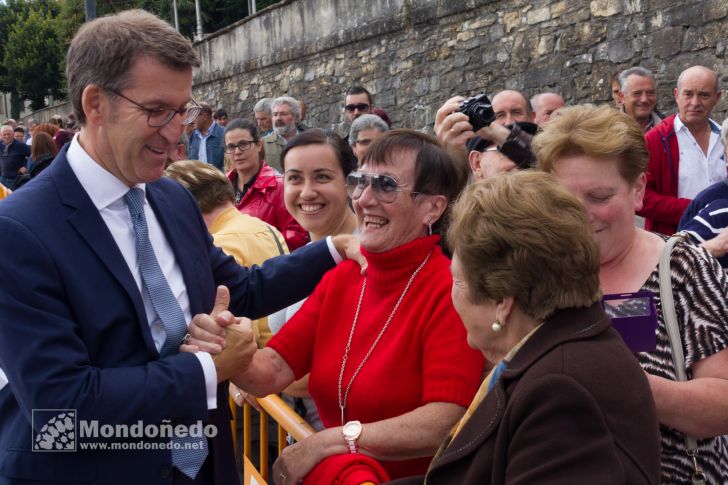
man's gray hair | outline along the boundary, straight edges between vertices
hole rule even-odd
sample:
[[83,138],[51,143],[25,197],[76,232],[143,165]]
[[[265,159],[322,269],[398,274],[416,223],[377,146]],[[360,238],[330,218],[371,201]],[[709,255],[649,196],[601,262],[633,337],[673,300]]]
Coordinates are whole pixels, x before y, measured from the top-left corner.
[[622,71],[618,77],[620,88],[623,94],[626,94],[628,77],[632,75],[636,75],[641,77],[645,77],[650,78],[656,85],[656,79],[653,73],[649,70],[643,67],[639,66],[635,66]]
[[298,102],[295,98],[288,96],[282,96],[277,98],[272,102],[271,106],[271,110],[274,110],[277,105],[285,104],[289,106],[294,117],[294,122],[297,123],[300,121],[300,106]]
[[180,136],[178,140],[178,145],[180,144],[184,145],[185,149],[185,151],[188,155],[189,151],[189,147],[190,145],[189,138],[185,132],[183,131]]
[[75,35],[68,50],[66,60],[66,73],[68,88],[68,97],[80,123],[85,124],[86,118],[81,101],[83,92],[90,84],[106,89],[111,98],[116,98],[111,90],[119,91],[128,88],[131,82],[131,71],[136,61],[142,57],[149,57],[158,61],[172,69],[180,71],[200,66],[200,60],[190,41],[157,16],[143,10],[136,9],[125,11],[96,19],[83,25]]
[[272,116],[272,108],[273,98],[263,98],[257,102],[254,107],[253,112],[266,112],[270,116]]
[[385,121],[380,118],[379,116],[371,114],[366,114],[360,116],[353,121],[350,128],[349,137],[349,143],[352,144],[358,140],[359,133],[364,130],[376,128],[382,133],[388,131],[389,128]]

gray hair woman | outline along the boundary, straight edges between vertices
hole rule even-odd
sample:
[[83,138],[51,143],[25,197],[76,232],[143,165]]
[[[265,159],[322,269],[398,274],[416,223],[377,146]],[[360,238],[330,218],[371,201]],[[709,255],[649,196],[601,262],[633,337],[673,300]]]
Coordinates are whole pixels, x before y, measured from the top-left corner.
[[349,134],[349,142],[358,160],[362,160],[365,152],[369,145],[378,137],[383,133],[388,131],[389,128],[385,121],[378,116],[373,114],[366,114],[358,117],[352,123]]

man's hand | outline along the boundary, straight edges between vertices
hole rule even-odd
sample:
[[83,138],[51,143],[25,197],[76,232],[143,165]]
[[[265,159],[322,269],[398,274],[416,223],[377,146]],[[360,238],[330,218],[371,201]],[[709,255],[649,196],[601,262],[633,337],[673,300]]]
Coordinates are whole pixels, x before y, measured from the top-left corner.
[[251,320],[246,318],[240,318],[241,323],[230,324],[225,328],[226,332],[225,346],[221,353],[211,356],[215,365],[217,375],[218,383],[222,382],[241,372],[245,371],[251,363],[258,349],[253,330]]
[[438,139],[446,148],[449,154],[453,157],[456,162],[467,163],[467,150],[466,145],[467,141],[475,136],[469,121],[468,116],[458,111],[461,104],[465,99],[461,96],[454,96],[447,101],[437,110],[434,130]]
[[215,301],[211,314],[201,314],[195,315],[188,328],[188,333],[190,336],[180,348],[179,352],[195,352],[200,351],[207,352],[214,355],[220,353],[225,346],[226,327],[236,322],[235,318],[228,310],[230,300],[230,296],[228,288],[224,286],[218,286]]
[[477,132],[477,135],[484,139],[489,140],[496,145],[502,145],[506,142],[508,137],[511,133],[511,130],[500,124],[495,122],[494,122],[489,125],[482,128]]
[[346,234],[341,234],[332,237],[332,241],[337,251],[342,258],[356,261],[361,267],[361,274],[365,274],[367,266],[367,262],[363,255],[361,254],[359,240],[357,236]]

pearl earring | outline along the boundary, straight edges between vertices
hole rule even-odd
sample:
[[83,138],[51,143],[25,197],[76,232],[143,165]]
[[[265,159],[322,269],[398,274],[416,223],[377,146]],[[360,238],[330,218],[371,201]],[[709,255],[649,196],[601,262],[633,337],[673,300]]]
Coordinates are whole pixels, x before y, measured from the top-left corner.
[[503,328],[500,322],[496,319],[492,325],[492,330],[494,333],[498,333],[501,332],[502,328]]

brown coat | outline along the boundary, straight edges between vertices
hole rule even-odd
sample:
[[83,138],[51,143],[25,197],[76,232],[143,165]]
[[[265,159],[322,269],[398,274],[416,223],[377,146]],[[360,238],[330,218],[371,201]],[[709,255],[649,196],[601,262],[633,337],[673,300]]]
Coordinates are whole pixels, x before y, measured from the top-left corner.
[[[500,379],[444,453],[430,465],[426,481],[428,485],[463,484],[658,484],[660,475],[659,434],[654,403],[647,380],[637,361],[624,344],[599,305],[590,308],[560,311],[546,322],[521,348]],[[423,483],[421,477],[396,483]]]

